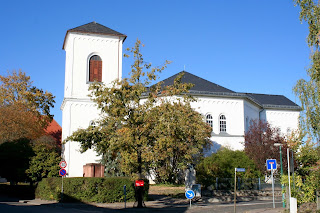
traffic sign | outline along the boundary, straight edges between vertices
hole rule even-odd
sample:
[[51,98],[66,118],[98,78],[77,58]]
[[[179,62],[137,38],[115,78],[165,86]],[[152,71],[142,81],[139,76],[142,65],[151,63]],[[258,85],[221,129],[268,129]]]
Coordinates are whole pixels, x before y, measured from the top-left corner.
[[66,171],[65,169],[60,169],[59,172],[60,177],[61,176],[65,176],[67,172]]
[[191,199],[194,198],[195,194],[193,190],[187,190],[185,193],[185,195],[187,199]]
[[65,167],[66,169],[67,165],[66,161],[61,161],[59,164],[60,168],[64,169]]
[[245,168],[236,168],[236,172],[245,172]]
[[267,166],[267,170],[269,170],[273,169],[273,170],[277,169],[276,159],[267,159],[266,162]]

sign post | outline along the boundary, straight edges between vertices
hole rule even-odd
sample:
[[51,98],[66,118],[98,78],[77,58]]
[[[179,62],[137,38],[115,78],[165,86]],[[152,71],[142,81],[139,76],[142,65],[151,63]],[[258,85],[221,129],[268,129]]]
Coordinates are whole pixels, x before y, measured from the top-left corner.
[[274,191],[274,170],[277,169],[276,159],[267,159],[266,164],[267,162],[267,170],[271,170],[272,185],[273,201],[273,208],[275,208],[275,204]]
[[193,190],[187,190],[185,193],[186,198],[189,199],[190,203],[190,209],[191,207],[191,199],[194,198],[195,194]]
[[236,213],[236,173],[239,172],[245,172],[245,168],[235,168],[235,174],[234,189],[234,213]]
[[62,176],[62,182],[61,193],[61,197],[62,195],[61,199],[63,199],[63,178],[66,174],[67,173],[65,169],[67,165],[66,160],[65,162],[64,160],[60,162],[59,165],[61,169],[59,171],[59,175]]

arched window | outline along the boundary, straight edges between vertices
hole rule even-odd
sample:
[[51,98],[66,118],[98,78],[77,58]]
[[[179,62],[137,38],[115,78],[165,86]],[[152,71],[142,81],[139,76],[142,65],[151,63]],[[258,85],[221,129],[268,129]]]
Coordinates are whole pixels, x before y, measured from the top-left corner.
[[94,56],[90,57],[89,64],[89,82],[91,82],[95,81],[100,82],[102,81],[102,62],[101,58],[97,55],[92,55]]
[[206,123],[211,127],[213,127],[213,118],[211,114],[207,114],[206,117]]
[[220,127],[220,132],[226,132],[226,119],[225,115],[220,115],[219,119]]

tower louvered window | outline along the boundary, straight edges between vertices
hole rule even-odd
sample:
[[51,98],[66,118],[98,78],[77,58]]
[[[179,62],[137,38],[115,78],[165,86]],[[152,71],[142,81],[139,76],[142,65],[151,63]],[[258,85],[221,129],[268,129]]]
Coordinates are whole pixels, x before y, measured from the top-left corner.
[[91,82],[95,81],[100,82],[102,82],[102,62],[101,58],[97,55],[94,55],[90,58],[89,63],[89,81]]

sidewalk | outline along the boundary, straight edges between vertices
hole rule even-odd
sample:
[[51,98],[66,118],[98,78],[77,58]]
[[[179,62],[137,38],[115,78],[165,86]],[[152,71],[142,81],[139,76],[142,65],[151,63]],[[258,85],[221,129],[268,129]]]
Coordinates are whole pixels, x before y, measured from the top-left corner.
[[259,209],[247,211],[247,213],[283,213],[285,209],[283,208],[268,208],[266,209]]
[[[19,200],[20,205],[27,206],[27,205],[32,206],[49,205],[53,205],[69,209],[71,208],[76,209],[97,210],[98,207],[101,211],[112,212],[168,212],[182,212],[186,213],[205,212],[223,212],[224,207],[220,204],[204,203],[199,202],[193,204],[191,208],[189,206],[189,201],[185,199],[169,198],[159,200],[154,201],[150,201],[144,202],[147,208],[139,209],[133,208],[134,202],[127,202],[125,210],[125,203],[63,203],[59,203],[56,201],[49,201],[37,199],[31,200]],[[249,210],[237,210],[238,213],[242,212],[249,213],[280,213],[284,212],[284,208],[258,208],[260,209]],[[228,212],[233,212],[233,207],[230,208],[230,203]],[[102,210],[99,208],[103,208]]]

